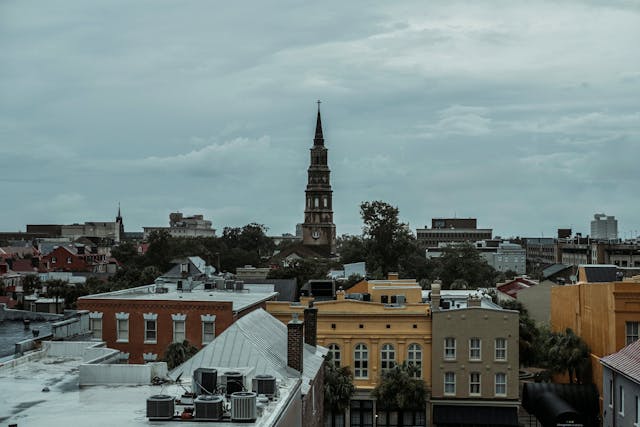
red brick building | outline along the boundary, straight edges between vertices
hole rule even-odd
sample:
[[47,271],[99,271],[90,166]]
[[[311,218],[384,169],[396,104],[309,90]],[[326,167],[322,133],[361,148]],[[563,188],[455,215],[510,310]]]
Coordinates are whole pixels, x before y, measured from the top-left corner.
[[77,251],[67,247],[62,246],[58,246],[50,253],[42,257],[41,266],[45,271],[65,271],[69,272],[76,271],[91,271],[91,265],[86,261],[84,257],[78,254]]
[[188,292],[179,290],[177,283],[167,283],[160,285],[151,285],[126,290],[87,296],[78,299],[78,309],[90,311],[90,325],[94,338],[104,340],[109,347],[120,350],[131,364],[162,359],[166,349],[172,342],[181,342],[185,340],[199,348],[208,343],[230,326],[235,320],[258,308],[265,308],[265,302],[276,298],[277,292],[255,293],[247,291],[205,289],[202,282],[191,282]]

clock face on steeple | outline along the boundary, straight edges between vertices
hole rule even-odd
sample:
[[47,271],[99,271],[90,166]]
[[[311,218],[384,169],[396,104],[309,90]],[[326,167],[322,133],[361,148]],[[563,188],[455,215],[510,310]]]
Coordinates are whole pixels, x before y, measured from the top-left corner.
[[312,233],[312,238],[317,240],[318,239],[320,238],[320,232],[318,230],[314,230]]

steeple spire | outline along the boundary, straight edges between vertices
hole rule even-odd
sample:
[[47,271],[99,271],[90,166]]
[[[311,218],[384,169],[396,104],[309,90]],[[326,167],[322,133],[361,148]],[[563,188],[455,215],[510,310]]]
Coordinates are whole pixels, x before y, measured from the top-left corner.
[[315,134],[314,141],[314,145],[324,145],[324,141],[322,127],[320,109],[320,105],[321,101],[319,99],[317,102],[318,106],[317,119]]

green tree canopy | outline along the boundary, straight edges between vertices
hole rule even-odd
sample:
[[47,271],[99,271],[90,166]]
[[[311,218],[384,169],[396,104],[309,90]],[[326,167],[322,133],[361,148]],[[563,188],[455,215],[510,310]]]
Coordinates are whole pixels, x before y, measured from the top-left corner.
[[493,287],[495,284],[496,272],[480,255],[479,251],[471,243],[463,243],[463,244],[451,246],[443,248],[441,257],[430,259],[434,266],[434,274],[442,280],[444,289],[448,289],[454,281],[461,279],[467,281],[469,289],[475,289],[481,287]]
[[173,369],[186,361],[196,354],[199,351],[198,348],[190,344],[188,340],[184,340],[183,342],[175,342],[169,345],[166,350],[164,356],[162,360],[166,362],[169,370]]
[[421,379],[415,377],[415,372],[416,368],[412,365],[403,362],[401,365],[398,365],[382,374],[380,383],[373,389],[372,394],[378,401],[378,407],[384,410],[400,411],[405,410],[421,410],[425,408],[428,394],[428,389],[425,382]]
[[327,360],[324,365],[324,404],[326,410],[336,413],[342,413],[348,408],[350,400],[356,389],[353,383],[353,374],[348,366],[342,367],[336,367],[332,360]]

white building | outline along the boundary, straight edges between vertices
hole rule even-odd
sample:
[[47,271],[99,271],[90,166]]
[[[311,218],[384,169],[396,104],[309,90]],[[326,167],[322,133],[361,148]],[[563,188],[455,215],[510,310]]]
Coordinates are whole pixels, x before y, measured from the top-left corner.
[[608,216],[604,214],[594,214],[594,220],[591,221],[591,239],[614,240],[618,240],[618,225],[617,221],[614,216]]
[[526,274],[526,250],[519,245],[512,243],[504,242],[499,244],[495,253],[484,253],[482,254],[490,265],[496,270],[502,272],[510,270],[515,272],[518,274]]
[[147,239],[152,232],[165,230],[173,237],[183,237],[187,238],[204,237],[215,237],[215,229],[212,228],[212,222],[204,219],[203,215],[196,215],[185,217],[181,212],[175,212],[170,214],[170,218],[169,227],[143,227],[144,233],[144,239]]

